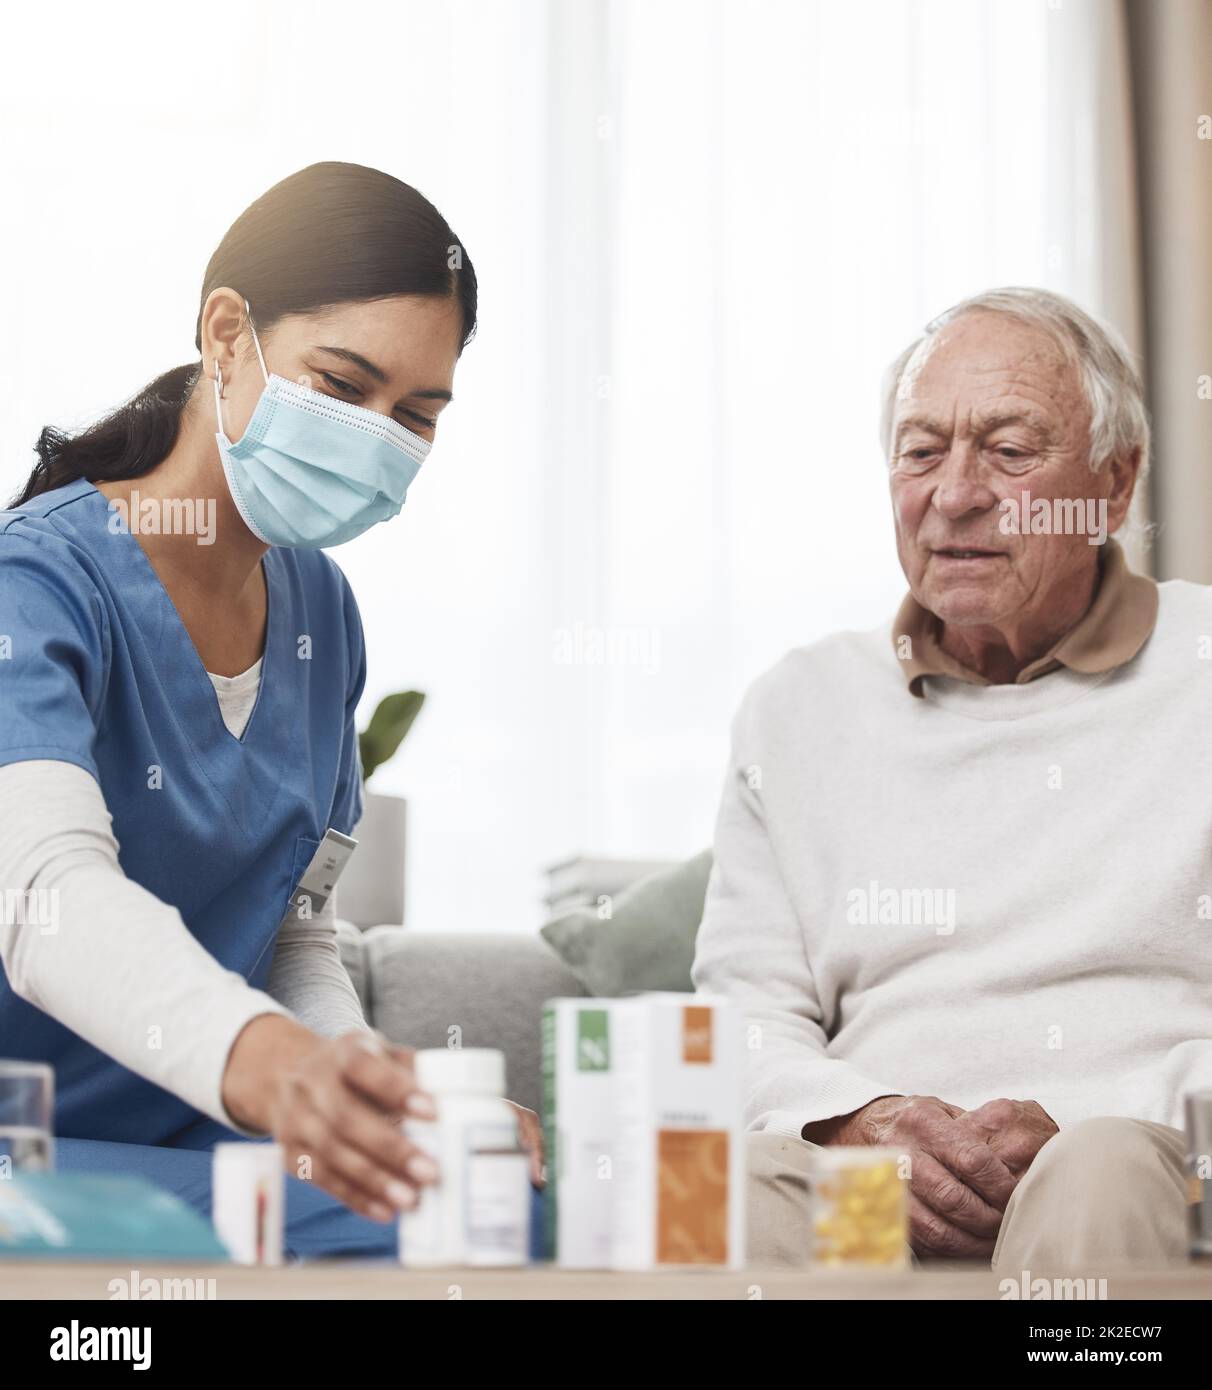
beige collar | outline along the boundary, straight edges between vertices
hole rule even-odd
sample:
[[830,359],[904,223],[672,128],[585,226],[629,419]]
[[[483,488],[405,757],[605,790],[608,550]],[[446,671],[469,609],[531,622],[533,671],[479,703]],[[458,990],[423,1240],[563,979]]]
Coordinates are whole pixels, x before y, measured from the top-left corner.
[[[1153,579],[1130,571],[1118,542],[1108,539],[1100,558],[1101,578],[1093,603],[1081,619],[1053,648],[1021,670],[1014,683],[1022,685],[1061,666],[1090,675],[1107,671],[1132,660],[1153,631],[1158,609],[1158,589]],[[893,624],[892,637],[911,694],[921,696],[921,680],[927,676],[945,676],[975,684],[987,685],[991,682],[944,651],[939,641],[940,625],[938,617],[920,605],[910,593],[905,596]]]

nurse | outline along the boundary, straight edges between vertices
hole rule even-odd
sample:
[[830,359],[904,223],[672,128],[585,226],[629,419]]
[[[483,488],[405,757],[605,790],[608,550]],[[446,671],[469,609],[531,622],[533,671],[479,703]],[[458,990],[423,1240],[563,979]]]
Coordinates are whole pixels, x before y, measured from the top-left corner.
[[[273,1138],[286,1150],[288,1177],[287,1250],[299,1255],[395,1252],[395,1217],[438,1173],[399,1133],[400,1117],[432,1115],[432,1100],[415,1088],[409,1053],[369,1030],[336,949],[332,900],[316,911],[295,890],[327,831],[351,833],[362,810],[355,714],[367,671],[362,630],[351,587],[325,551],[395,516],[432,446],[461,352],[476,328],[477,284],[472,264],[446,221],[418,191],[374,168],[322,162],[284,179],[251,205],[227,232],[205,271],[194,344],[201,358],[164,374],[115,412],[74,437],[43,429],[33,474],[0,523],[0,888],[23,909],[0,924],[0,1057],[45,1060],[55,1066],[58,1168],[145,1174],[209,1214],[210,1149],[220,1140]],[[535,1117],[518,1110],[522,1134],[538,1164]]]

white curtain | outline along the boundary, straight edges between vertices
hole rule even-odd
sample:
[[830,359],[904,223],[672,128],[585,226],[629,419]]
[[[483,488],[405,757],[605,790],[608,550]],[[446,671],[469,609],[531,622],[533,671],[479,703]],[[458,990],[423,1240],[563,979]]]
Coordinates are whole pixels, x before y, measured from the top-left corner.
[[1064,290],[1138,337],[1132,178],[1119,0],[880,0],[842,5],[791,0],[465,0],[363,7],[340,23],[329,5],[290,3],[193,14],[151,5],[19,11],[12,51],[45,50],[45,62],[12,63],[1,97],[9,331],[0,343],[4,486],[17,486],[39,426],[83,420],[192,354],[196,293],[207,257],[231,219],[272,181],[317,158],[373,163],[417,185],[447,214],[481,275],[482,330],[465,355],[437,445],[399,520],[336,552],[362,603],[371,657],[364,716],[384,692],[417,685],[431,698],[402,752],[373,785],[410,798],[409,919],[417,929],[535,929],[543,865],[577,851],[654,857],[687,855],[709,842],[733,710],[746,684],[790,646],[887,619],[902,593],[876,436],[879,373],[929,316],[988,285],[1033,282]]

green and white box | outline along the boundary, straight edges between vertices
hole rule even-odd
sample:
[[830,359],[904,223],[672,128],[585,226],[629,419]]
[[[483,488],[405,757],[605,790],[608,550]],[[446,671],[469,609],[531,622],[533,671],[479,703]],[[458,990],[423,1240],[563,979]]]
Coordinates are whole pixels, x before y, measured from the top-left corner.
[[542,1023],[545,1141],[547,1170],[546,1199],[546,1254],[564,1268],[608,1269],[611,1262],[612,1209],[614,1190],[615,1071],[611,1020],[622,1001],[617,999],[561,998],[546,1001]]

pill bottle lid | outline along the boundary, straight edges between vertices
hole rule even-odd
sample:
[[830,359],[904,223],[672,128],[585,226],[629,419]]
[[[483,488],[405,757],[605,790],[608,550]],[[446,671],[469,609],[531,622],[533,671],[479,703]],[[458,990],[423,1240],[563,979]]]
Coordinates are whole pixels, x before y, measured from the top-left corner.
[[477,1048],[467,1049],[437,1048],[417,1051],[414,1056],[415,1073],[418,1086],[423,1090],[435,1093],[466,1092],[503,1096],[505,1089],[505,1058],[501,1050]]

